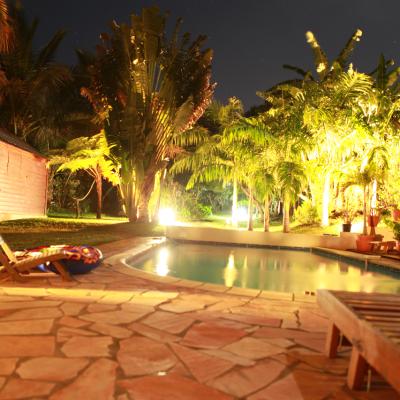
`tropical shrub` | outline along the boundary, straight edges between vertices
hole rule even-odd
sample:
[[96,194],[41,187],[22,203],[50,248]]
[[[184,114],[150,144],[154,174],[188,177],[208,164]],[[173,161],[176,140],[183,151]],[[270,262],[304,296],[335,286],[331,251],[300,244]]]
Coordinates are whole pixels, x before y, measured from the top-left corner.
[[299,207],[297,207],[294,213],[294,217],[296,221],[302,225],[311,225],[319,222],[319,218],[318,211],[316,206],[312,205],[311,201],[307,200],[302,203]]
[[384,221],[387,226],[392,229],[394,237],[397,241],[400,241],[400,222],[397,222],[389,219],[385,219]]
[[172,208],[176,211],[178,219],[189,221],[205,219],[212,214],[212,207],[203,203],[200,198],[200,191],[196,190],[186,190],[184,186],[167,178],[161,191],[161,197],[160,204],[161,208]]
[[195,201],[189,197],[183,203],[182,207],[180,208],[178,212],[181,219],[194,221],[195,220],[201,220],[209,217],[212,213],[211,207],[202,204]]

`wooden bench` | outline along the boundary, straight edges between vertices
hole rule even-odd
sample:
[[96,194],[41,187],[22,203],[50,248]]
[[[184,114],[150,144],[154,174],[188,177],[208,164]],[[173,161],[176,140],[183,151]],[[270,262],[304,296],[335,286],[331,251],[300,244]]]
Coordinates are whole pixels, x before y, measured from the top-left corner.
[[377,371],[394,389],[400,393],[400,295],[336,291],[328,290],[319,290],[317,296],[317,303],[330,319],[331,323],[326,342],[326,355],[331,358],[336,356],[341,334],[353,345],[347,379],[348,386],[352,389],[360,389],[363,385],[368,365]]
[[396,245],[396,242],[394,241],[371,241],[372,249],[370,250],[374,253],[379,253],[381,252],[386,253],[389,251],[394,249]]

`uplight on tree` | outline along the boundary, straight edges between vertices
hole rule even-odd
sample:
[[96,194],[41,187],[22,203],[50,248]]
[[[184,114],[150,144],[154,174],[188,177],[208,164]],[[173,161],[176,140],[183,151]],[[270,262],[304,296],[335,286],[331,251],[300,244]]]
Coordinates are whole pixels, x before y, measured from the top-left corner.
[[176,218],[174,210],[170,208],[161,208],[159,211],[158,220],[160,225],[164,225],[166,226],[170,225],[174,225],[176,221]]

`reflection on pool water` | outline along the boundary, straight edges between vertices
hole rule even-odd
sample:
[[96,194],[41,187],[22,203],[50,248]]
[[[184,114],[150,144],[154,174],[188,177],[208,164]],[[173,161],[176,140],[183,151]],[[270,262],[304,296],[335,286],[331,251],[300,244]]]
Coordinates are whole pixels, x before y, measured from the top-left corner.
[[132,261],[131,265],[142,270],[163,276],[167,275],[180,278],[233,286],[266,290],[299,293],[325,288],[340,290],[391,293],[400,293],[400,280],[385,274],[368,271],[362,268],[340,261],[320,256],[309,252],[282,250],[189,244],[179,244],[169,243],[139,260]]

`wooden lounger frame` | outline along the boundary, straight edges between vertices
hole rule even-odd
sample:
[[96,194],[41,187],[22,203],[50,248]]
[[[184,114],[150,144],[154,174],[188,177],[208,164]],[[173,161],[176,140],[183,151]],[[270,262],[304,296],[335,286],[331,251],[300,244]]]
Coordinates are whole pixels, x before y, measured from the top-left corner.
[[351,389],[360,389],[363,385],[365,376],[369,365],[391,384],[396,391],[400,392],[400,296],[387,294],[351,292],[324,290],[318,290],[317,303],[330,319],[331,323],[326,342],[326,355],[331,358],[335,357],[340,340],[341,333],[352,343],[352,350],[347,379],[348,385]]
[[26,275],[22,273],[30,272],[39,265],[50,261],[55,267],[64,280],[72,280],[71,276],[64,266],[58,260],[67,259],[65,251],[57,249],[53,250],[50,249],[38,256],[28,256],[20,260],[16,257],[14,253],[0,235],[0,264],[4,267],[0,271],[3,274],[10,277],[14,280],[19,282],[26,281]]

